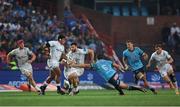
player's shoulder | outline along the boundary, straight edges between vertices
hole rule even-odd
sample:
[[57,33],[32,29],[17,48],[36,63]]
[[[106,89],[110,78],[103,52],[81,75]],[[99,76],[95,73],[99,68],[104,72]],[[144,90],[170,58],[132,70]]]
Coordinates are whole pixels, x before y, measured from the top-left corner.
[[88,49],[86,48],[77,48],[77,51],[78,53],[87,52]]
[[24,47],[25,50],[29,50],[29,48],[28,47]]
[[168,51],[164,50],[161,51],[164,53],[168,53]]
[[123,52],[123,54],[125,54],[129,52],[128,49],[125,49]]
[[20,48],[16,48],[11,51],[18,51],[19,49]]
[[136,51],[140,51],[143,50],[139,47],[134,47],[134,50]]
[[14,48],[16,49],[11,50],[11,52],[18,52],[19,50],[19,48]]
[[151,56],[153,56],[153,57],[157,55],[156,51],[154,52],[153,52]]
[[47,42],[50,44],[54,44],[58,45],[60,43],[58,41],[52,40]]
[[112,61],[104,59],[101,59],[96,62],[103,63],[111,63]]
[[25,52],[26,51],[30,51],[30,50],[28,47],[24,47]]
[[169,55],[168,51],[164,50],[162,50],[164,56],[165,55]]

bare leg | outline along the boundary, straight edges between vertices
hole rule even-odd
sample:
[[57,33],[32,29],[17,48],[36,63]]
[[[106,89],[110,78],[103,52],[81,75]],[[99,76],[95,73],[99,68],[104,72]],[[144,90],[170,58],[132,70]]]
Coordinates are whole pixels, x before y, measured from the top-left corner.
[[[69,77],[69,79],[68,79],[73,86],[73,89],[69,91],[71,91],[70,94],[71,95],[72,93],[72,95],[80,93],[79,92],[78,86],[79,84],[79,79],[77,74],[76,73],[72,73]],[[72,89],[72,86],[71,87]]]
[[55,74],[53,70],[49,72],[51,73],[50,74],[47,78],[44,84],[44,85],[48,85],[51,81],[55,79]]
[[55,78],[56,84],[60,84],[60,80],[61,72],[60,68],[54,68],[55,76]]
[[164,76],[163,78],[169,85],[171,89],[174,89],[176,94],[179,95],[178,87],[177,89],[175,84],[173,84],[173,82],[171,80],[168,75]]
[[178,86],[178,85],[175,74],[173,70],[170,70],[168,74],[170,79],[171,80],[173,84],[175,89],[175,93],[178,95],[179,95]]
[[156,90],[154,88],[150,87],[150,86],[146,78],[146,73],[143,73],[142,78],[139,79],[143,80],[144,84],[144,87],[151,90],[153,93],[153,94],[157,94]]
[[120,88],[130,90],[137,90],[142,92],[146,92],[144,89],[139,86],[135,86],[126,84],[125,83],[121,83],[119,86]]
[[62,89],[61,86],[60,78],[61,74],[61,71],[59,67],[55,68],[54,69],[55,74],[55,78],[57,89],[57,93],[63,95],[64,95],[66,90]]
[[33,78],[32,73],[26,73],[27,79],[28,77],[29,83],[37,90],[35,91],[40,91],[39,87],[37,87],[36,83]]
[[50,73],[43,85],[40,87],[41,91],[40,95],[41,93],[41,95],[45,95],[45,91],[48,84],[55,78],[55,74],[53,70],[51,71],[50,72]]
[[172,82],[168,76],[167,75],[162,78],[169,84],[169,85],[171,89],[175,89],[175,88]]

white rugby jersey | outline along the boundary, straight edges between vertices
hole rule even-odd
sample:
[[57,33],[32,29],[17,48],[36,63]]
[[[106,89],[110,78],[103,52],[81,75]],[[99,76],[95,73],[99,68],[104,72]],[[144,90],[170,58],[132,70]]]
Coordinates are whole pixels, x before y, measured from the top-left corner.
[[69,60],[74,61],[78,64],[83,64],[85,59],[85,54],[88,54],[88,49],[81,49],[77,48],[77,50],[75,52],[69,51],[66,55],[68,59]]
[[33,52],[28,49],[30,48],[24,47],[23,49],[17,48],[13,50],[9,53],[11,56],[15,56],[16,59],[19,67],[28,62],[29,58],[29,55],[32,55]]
[[59,61],[61,57],[62,53],[64,53],[65,49],[64,51],[64,45],[61,44],[57,41],[51,41],[47,42],[50,44],[50,59]]
[[163,50],[162,51],[160,54],[157,54],[157,52],[154,52],[151,56],[150,60],[154,60],[156,63],[158,68],[159,68],[166,64],[167,61],[170,57],[171,59],[171,57],[167,51]]

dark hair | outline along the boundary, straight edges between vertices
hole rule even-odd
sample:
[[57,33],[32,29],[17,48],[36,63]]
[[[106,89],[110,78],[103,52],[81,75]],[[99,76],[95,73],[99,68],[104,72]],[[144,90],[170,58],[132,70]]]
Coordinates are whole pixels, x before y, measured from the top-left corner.
[[126,43],[133,43],[133,41],[131,40],[127,40]]
[[58,38],[58,40],[64,39],[66,37],[63,35],[59,35]]
[[71,47],[73,45],[77,46],[77,43],[73,42],[72,44],[71,42]]
[[155,44],[155,48],[159,47],[162,48],[163,48],[163,44],[159,43],[157,44]]

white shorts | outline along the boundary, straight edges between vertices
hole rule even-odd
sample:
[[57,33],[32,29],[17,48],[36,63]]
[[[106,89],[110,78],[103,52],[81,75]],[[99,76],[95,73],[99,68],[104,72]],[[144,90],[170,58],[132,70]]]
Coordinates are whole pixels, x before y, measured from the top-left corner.
[[48,59],[47,62],[48,68],[51,70],[58,67],[59,69],[59,61],[51,59]]
[[84,69],[82,68],[67,68],[69,69],[65,68],[64,69],[64,75],[67,80],[68,78],[72,73],[76,73],[78,76],[78,77],[82,75],[84,73]]
[[163,65],[160,69],[159,67],[159,71],[162,77],[166,76],[169,71],[174,69],[172,67],[170,64],[167,64]]
[[26,63],[20,66],[19,67],[19,68],[21,72],[21,73],[26,75],[27,74],[32,73],[33,69],[32,71],[32,65],[28,63]]

